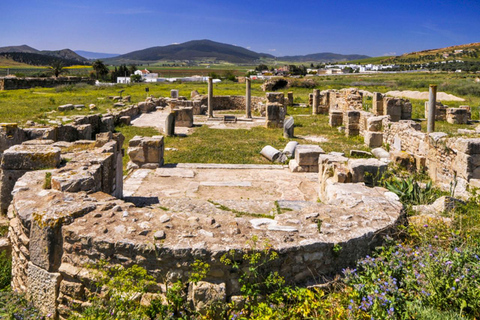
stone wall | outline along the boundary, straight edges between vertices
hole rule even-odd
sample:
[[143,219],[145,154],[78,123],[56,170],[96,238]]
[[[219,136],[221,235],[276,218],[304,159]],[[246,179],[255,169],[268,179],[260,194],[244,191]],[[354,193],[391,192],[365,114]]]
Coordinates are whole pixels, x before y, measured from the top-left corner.
[[9,77],[0,78],[0,90],[6,90],[27,89],[37,87],[55,87],[61,85],[67,85],[79,83],[85,83],[91,85],[95,85],[95,80],[93,80],[77,77],[70,77],[48,78],[23,78]]
[[[138,264],[154,277],[158,285],[150,287],[147,294],[166,295],[165,286],[180,280],[186,281],[192,271],[191,265],[197,258],[209,264],[210,270],[203,281],[213,287],[222,286],[226,299],[240,294],[239,272],[219,261],[222,256],[232,254],[242,269],[248,266],[242,258],[243,253],[252,250],[247,243],[256,236],[260,245],[266,240],[280,256],[266,267],[280,273],[289,285],[311,283],[354,263],[381,243],[384,235],[395,229],[403,215],[402,206],[397,199],[389,198],[387,190],[380,188],[370,189],[361,184],[345,184],[346,192],[339,193],[335,184],[326,187],[325,203],[309,203],[299,211],[286,212],[271,219],[261,219],[245,216],[241,218],[217,208],[211,203],[211,214],[190,213],[180,209],[174,216],[157,207],[138,208],[129,203],[111,197],[94,182],[102,179],[89,179],[105,168],[109,154],[93,150],[81,156],[82,162],[67,165],[68,169],[51,169],[52,189],[44,189],[45,171],[30,171],[17,181],[12,204],[9,211],[13,266],[12,288],[27,293],[42,312],[65,318],[73,311],[88,305],[88,296],[95,292],[92,272],[86,268],[102,259],[111,264],[127,267]],[[87,167],[82,175],[71,175],[71,170]],[[334,245],[340,246],[341,251],[333,252]],[[353,202],[357,204],[354,209],[347,207]],[[93,161],[88,166],[82,161]],[[317,226],[322,220],[321,231]]]

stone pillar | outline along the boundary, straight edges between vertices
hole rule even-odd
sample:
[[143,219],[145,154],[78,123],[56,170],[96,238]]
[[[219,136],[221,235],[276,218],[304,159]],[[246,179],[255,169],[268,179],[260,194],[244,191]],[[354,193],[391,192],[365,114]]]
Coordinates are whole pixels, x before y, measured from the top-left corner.
[[384,108],[383,103],[384,105],[383,98],[383,94],[376,92],[373,93],[372,106],[372,110],[375,115],[383,115],[384,113]]
[[209,77],[208,80],[208,118],[213,118],[213,82],[211,77]]
[[319,113],[318,106],[319,106],[320,90],[318,89],[314,89],[313,92],[313,100],[312,113],[313,115],[317,115]]
[[175,111],[171,110],[173,111],[167,115],[165,122],[165,134],[170,137],[175,135]]
[[292,106],[294,105],[294,101],[293,92],[288,92],[287,95],[287,99],[288,103],[287,104],[288,106]]
[[245,97],[246,105],[246,118],[252,118],[251,109],[251,79],[247,77],[246,80],[246,99]]
[[437,86],[435,85],[430,85],[429,92],[429,100],[428,111],[427,128],[427,132],[430,133],[435,131],[435,121],[436,101],[436,96]]

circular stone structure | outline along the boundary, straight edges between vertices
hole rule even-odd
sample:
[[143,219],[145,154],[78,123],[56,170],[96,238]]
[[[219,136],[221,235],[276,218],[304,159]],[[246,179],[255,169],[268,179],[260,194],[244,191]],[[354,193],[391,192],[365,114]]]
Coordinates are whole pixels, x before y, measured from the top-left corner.
[[15,185],[13,202],[9,210],[11,241],[13,245],[13,288],[27,293],[44,312],[56,312],[66,317],[73,303],[85,304],[87,294],[92,288],[91,274],[86,267],[101,260],[124,266],[140,265],[154,276],[159,285],[154,294],[161,294],[165,284],[180,280],[187,281],[194,261],[198,259],[209,264],[210,269],[204,281],[219,289],[226,299],[240,294],[239,273],[221,261],[222,256],[234,253],[239,264],[247,265],[241,258],[244,251],[261,250],[266,246],[279,254],[268,266],[269,270],[278,272],[290,284],[317,283],[323,276],[335,273],[364,256],[382,241],[383,235],[393,231],[403,216],[403,207],[395,195],[382,188],[368,188],[363,183],[351,184],[328,183],[325,188],[326,202],[281,200],[275,203],[277,210],[272,214],[257,215],[229,207],[211,200],[188,198],[165,198],[159,203],[154,201],[145,207],[136,207],[133,203],[124,201],[102,192],[93,192],[80,188],[78,192],[62,192],[61,182],[68,180],[68,185],[88,186],[80,168],[75,170],[57,169],[51,171],[52,182],[61,181],[57,189],[45,189],[45,171],[27,172]]

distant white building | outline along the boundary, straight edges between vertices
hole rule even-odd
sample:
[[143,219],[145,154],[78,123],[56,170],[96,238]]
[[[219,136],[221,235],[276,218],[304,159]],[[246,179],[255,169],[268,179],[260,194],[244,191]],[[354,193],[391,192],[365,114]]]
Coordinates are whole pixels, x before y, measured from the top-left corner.
[[130,77],[117,77],[117,83],[126,84],[131,83],[131,81]]

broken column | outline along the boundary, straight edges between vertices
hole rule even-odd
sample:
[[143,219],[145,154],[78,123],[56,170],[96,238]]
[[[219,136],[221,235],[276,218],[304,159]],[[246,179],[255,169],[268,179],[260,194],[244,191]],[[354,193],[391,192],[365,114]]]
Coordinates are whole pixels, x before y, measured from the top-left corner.
[[294,101],[293,92],[288,92],[287,95],[287,104],[288,106],[292,106],[294,105]]
[[313,92],[313,99],[312,114],[315,115],[319,114],[318,105],[319,107],[320,94],[320,90],[316,89],[314,89]]
[[172,89],[170,93],[171,94],[171,98],[174,99],[178,99],[179,95],[179,94],[178,90],[174,89]]
[[383,98],[384,100],[384,95],[380,93],[376,92],[373,93],[372,107],[373,113],[376,115],[383,115],[384,113],[384,106],[383,108],[384,103]]
[[174,136],[175,134],[175,111],[173,111],[167,115],[165,122],[165,134],[170,137]]
[[331,110],[329,114],[329,125],[332,127],[337,127],[342,126],[343,122],[343,112],[339,110]]
[[344,111],[343,122],[343,123],[345,127],[345,132],[347,137],[359,135],[360,131],[360,111],[354,110],[350,110],[345,112]]
[[435,120],[436,96],[437,86],[435,85],[430,85],[429,90],[429,100],[428,111],[427,128],[427,132],[430,133],[435,131]]
[[294,136],[294,119],[295,118],[291,117],[289,119],[284,122],[284,132],[283,134],[285,138],[293,138]]
[[246,80],[246,100],[245,98],[246,104],[246,118],[252,118],[251,109],[251,79],[247,77]]
[[209,77],[208,80],[208,118],[213,118],[213,81],[211,77]]
[[284,106],[279,103],[269,103],[267,104],[266,121],[265,126],[268,128],[281,128],[283,125],[284,114],[283,111],[283,107]]

